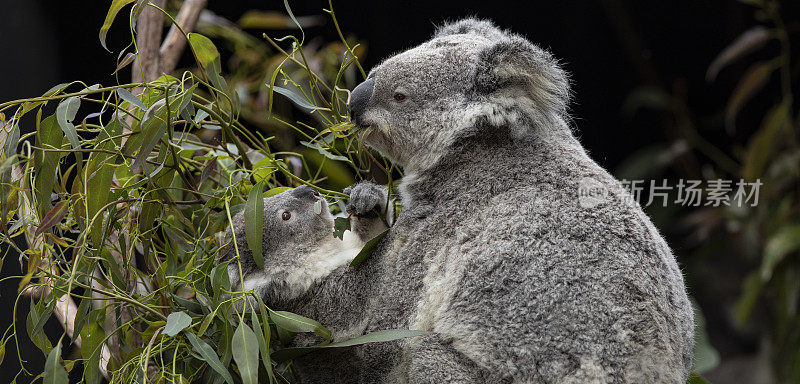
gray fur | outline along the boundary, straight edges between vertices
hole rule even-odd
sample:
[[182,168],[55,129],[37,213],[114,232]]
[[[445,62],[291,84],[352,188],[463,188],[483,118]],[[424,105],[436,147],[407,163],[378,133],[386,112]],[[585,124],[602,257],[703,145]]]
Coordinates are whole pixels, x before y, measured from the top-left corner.
[[[693,316],[681,274],[671,251],[640,207],[630,200],[596,202],[590,209],[579,205],[578,188],[583,179],[605,187],[612,197],[626,194],[614,178],[588,157],[568,126],[568,78],[550,54],[517,35],[499,30],[487,21],[468,19],[443,26],[430,41],[388,59],[369,73],[375,84],[370,100],[356,121],[369,127],[365,141],[405,169],[400,191],[404,207],[392,229],[367,261],[356,268],[338,267],[285,308],[321,321],[332,329],[336,341],[378,330],[399,328],[431,331],[429,336],[314,353],[296,361],[297,373],[304,383],[684,383],[692,364]],[[392,97],[400,89],[407,97],[400,103]]]
[[[264,269],[257,267],[246,241],[244,211],[231,218],[237,243],[233,243],[230,228],[226,235],[226,244],[220,251],[221,261],[228,262],[228,274],[233,290],[254,290],[270,305],[285,305],[306,293],[311,286],[326,276],[334,269],[349,263],[370,237],[386,228],[377,215],[368,217],[357,214],[352,220],[352,230],[342,241],[333,235],[334,220],[327,207],[327,202],[307,185],[264,199],[262,251],[264,258]],[[368,188],[355,186],[363,200],[372,202],[373,206],[385,206],[383,189],[372,184],[364,185]],[[316,214],[314,206],[317,201],[321,201],[321,210]],[[283,219],[283,212],[291,213],[288,221]],[[237,248],[240,258],[236,258]]]

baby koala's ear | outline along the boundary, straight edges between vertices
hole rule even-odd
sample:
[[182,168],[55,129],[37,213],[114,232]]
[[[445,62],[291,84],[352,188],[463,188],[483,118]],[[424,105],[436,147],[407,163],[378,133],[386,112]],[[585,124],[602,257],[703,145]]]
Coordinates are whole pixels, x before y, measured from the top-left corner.
[[504,99],[505,104],[513,99],[526,98],[533,104],[529,106],[545,115],[555,114],[561,116],[566,115],[570,94],[568,75],[549,52],[533,44],[521,36],[507,33],[506,37],[494,43],[480,52],[474,82],[474,90],[478,95],[485,96],[492,100]]
[[446,22],[442,25],[438,27],[433,37],[434,38],[450,35],[459,34],[476,34],[487,38],[491,40],[498,40],[506,36],[505,32],[497,27],[492,21],[473,18],[466,18],[453,22]]

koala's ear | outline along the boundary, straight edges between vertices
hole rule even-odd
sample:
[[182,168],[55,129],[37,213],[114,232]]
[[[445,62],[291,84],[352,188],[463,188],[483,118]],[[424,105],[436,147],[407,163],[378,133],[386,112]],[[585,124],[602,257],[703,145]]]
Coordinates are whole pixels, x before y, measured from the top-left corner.
[[[551,54],[518,35],[507,35],[507,37],[484,49],[479,56],[475,77],[474,90],[478,95],[497,100],[502,99],[504,104],[513,103],[517,106],[531,108],[538,114],[546,116],[553,114],[560,116],[566,115],[570,96],[569,81],[568,76]],[[521,99],[528,99],[528,103],[521,103]]]
[[487,38],[491,40],[498,40],[506,36],[506,33],[497,27],[492,21],[473,18],[467,18],[452,22],[448,22],[438,27],[433,37],[434,38],[450,35],[459,34],[476,34]]

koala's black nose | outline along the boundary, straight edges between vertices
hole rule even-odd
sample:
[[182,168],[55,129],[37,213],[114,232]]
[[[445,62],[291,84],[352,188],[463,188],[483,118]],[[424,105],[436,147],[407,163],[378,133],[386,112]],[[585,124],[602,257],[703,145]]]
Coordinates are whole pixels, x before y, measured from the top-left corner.
[[350,96],[350,100],[347,106],[351,121],[355,124],[359,124],[359,119],[365,110],[369,101],[370,101],[374,88],[374,79],[370,78],[360,84],[353,89]]
[[313,188],[307,185],[303,185],[293,189],[291,193],[293,197],[300,199],[309,199],[316,200],[320,198],[319,192]]

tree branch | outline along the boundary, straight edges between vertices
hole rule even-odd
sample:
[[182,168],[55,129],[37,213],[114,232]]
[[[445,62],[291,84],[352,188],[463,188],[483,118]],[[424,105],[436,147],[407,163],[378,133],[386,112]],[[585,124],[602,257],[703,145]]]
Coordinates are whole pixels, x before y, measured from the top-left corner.
[[[159,54],[159,46],[162,38],[164,14],[160,10],[147,5],[138,18],[136,28],[137,34],[136,38],[138,53],[136,62],[133,67],[132,76],[134,83],[143,82],[149,82],[155,80],[160,75]],[[151,3],[163,9],[167,0],[152,0]]]
[[176,22],[180,28],[173,24],[168,33],[160,49],[160,72],[168,74],[174,71],[183,52],[187,42],[187,37],[181,33],[181,28],[186,34],[191,33],[194,29],[202,11],[207,6],[207,0],[185,0],[176,18]]

